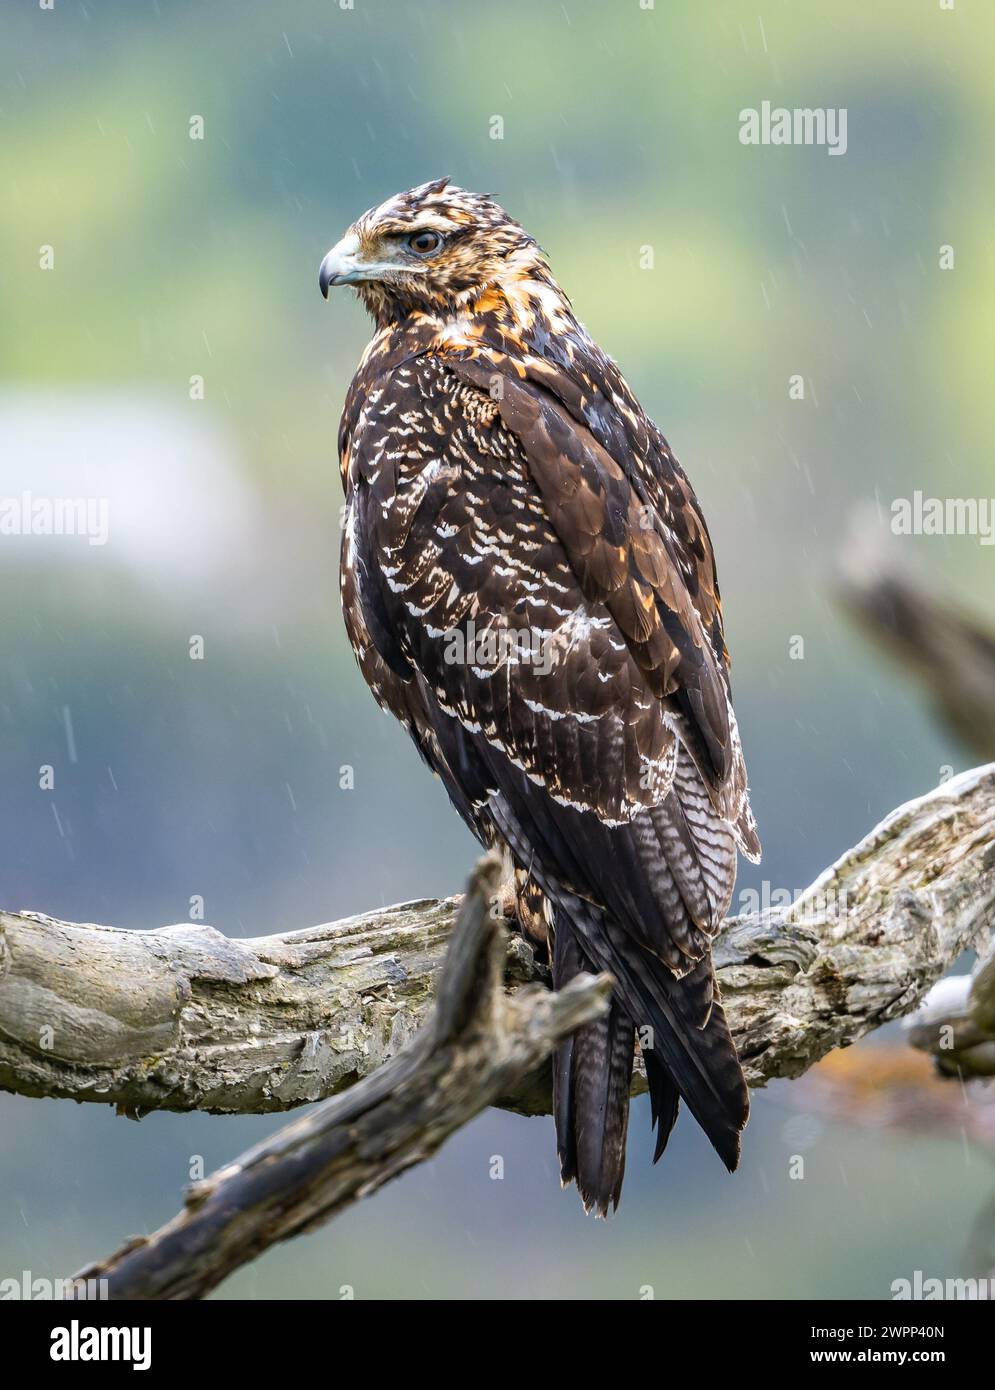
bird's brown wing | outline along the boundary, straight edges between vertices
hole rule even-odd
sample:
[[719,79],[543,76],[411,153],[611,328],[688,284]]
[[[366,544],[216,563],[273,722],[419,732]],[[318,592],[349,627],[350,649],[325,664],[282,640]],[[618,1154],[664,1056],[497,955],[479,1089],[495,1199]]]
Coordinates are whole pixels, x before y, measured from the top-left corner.
[[[729,1166],[734,1166],[748,1106],[742,1078],[714,992],[708,947],[731,893],[735,866],[735,828],[717,807],[728,787],[714,772],[706,784],[681,729],[700,707],[720,742],[730,737],[721,666],[658,531],[642,526],[629,481],[595,440],[532,386],[517,394],[511,382],[495,401],[438,357],[408,359],[359,386],[345,441],[349,499],[343,566],[346,619],[363,668],[381,700],[404,720],[465,818],[483,838],[500,838],[556,906],[589,962],[614,973],[627,1018],[657,1037],[647,1062],[663,1148],[681,1092]],[[589,1176],[598,1161],[578,1154],[582,1187],[601,1204],[620,1182],[615,1114],[610,1137],[598,1142],[603,1178]],[[610,1092],[622,1048],[596,1042]],[[574,1161],[569,1144],[560,1144],[565,1173]],[[689,716],[677,702],[693,690]]]
[[[635,405],[619,398],[610,410],[604,396],[583,395],[572,375],[534,358],[524,362],[491,352],[485,357],[465,356],[451,365],[455,373],[489,391],[504,421],[521,442],[550,519],[586,595],[605,602],[652,691],[665,708],[668,726],[675,730],[697,766],[715,809],[735,830],[738,846],[750,859],[759,859],[760,847],[748,799],[746,768],[731,699],[719,592],[709,535],[694,493],[662,436]],[[613,365],[601,358],[602,365],[629,392]]]
[[571,889],[603,905],[678,975],[687,972],[706,950],[731,894],[736,832],[728,778],[700,779],[685,730],[694,719],[717,749],[737,750],[723,671],[658,531],[643,525],[643,514],[624,475],[595,441],[536,390],[509,382],[499,403],[460,379],[437,357],[403,363],[367,392],[348,443],[353,472],[347,542],[356,552],[343,580],[364,588],[365,646],[402,681],[423,683],[443,713],[455,719],[481,744],[488,785],[470,790],[471,802],[498,789],[506,764],[545,792],[552,815],[570,821],[569,834],[557,833],[556,875]]

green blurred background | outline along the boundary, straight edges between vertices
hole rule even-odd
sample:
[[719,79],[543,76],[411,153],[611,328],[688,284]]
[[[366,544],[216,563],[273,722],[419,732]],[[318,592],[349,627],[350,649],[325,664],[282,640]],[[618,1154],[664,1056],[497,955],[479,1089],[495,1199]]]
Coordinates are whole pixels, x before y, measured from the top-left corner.
[[[494,193],[543,243],[580,316],[621,367],[687,467],[709,518],[725,594],[737,703],[767,856],[740,884],[799,889],[891,808],[972,759],[930,720],[922,699],[838,616],[829,589],[857,505],[887,512],[894,496],[993,494],[994,89],[990,68],[995,12],[986,0],[828,0],[690,4],[669,0],[521,2],[266,0],[56,0],[53,12],[23,0],[0,18],[0,492],[108,497],[110,541],[0,537],[0,903],[80,920],[143,928],[183,919],[199,893],[209,922],[231,934],[267,933],[461,885],[475,848],[398,729],[376,710],[353,664],[338,614],[337,414],[369,327],[351,294],[323,305],[315,284],[319,258],[360,212],[397,190],[439,175]],[[992,1167],[953,1136],[916,1139],[847,1130],[785,1104],[786,1082],[757,1097],[740,1173],[729,1179],[687,1117],[654,1170],[646,1101],[634,1104],[625,1199],[615,1220],[593,1223],[558,1185],[551,1123],[488,1112],[427,1163],[317,1234],[271,1252],[223,1286],[220,1297],[429,1297],[636,1297],[646,1284],[660,1297],[884,1297],[897,1276],[960,1274],[968,1227],[995,1183]],[[64,1274],[172,1215],[194,1154],[211,1170],[281,1121],[152,1115],[136,1126],[104,1109],[0,1096],[0,1273]],[[848,108],[848,150],[742,147],[738,112],[762,103]],[[992,612],[992,549],[955,537],[895,541],[943,589]],[[788,1179],[791,1154],[806,1153],[805,1181]],[[205,637],[206,660],[188,660],[190,634]],[[790,375],[805,376],[806,400],[788,399]],[[55,766],[55,790],[38,790],[40,765]],[[938,269],[940,245],[955,247],[956,269]],[[505,1181],[489,1180],[492,1154],[505,1156]],[[341,765],[355,767],[355,790],[339,790]],[[191,376],[204,376],[204,400],[190,400]]]

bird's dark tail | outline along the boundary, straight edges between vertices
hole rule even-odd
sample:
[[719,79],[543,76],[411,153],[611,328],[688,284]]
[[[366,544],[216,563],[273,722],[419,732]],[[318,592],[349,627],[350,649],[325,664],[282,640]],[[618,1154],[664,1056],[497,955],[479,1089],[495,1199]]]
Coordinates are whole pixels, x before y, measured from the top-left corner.
[[688,975],[677,980],[659,960],[612,929],[609,918],[592,905],[566,894],[558,906],[554,948],[554,986],[558,988],[580,970],[608,970],[617,981],[609,1014],[576,1033],[554,1060],[554,1108],[563,1182],[576,1181],[586,1207],[606,1215],[610,1203],[617,1206],[624,1169],[625,1143],[634,1037],[638,1037],[647,1075],[653,1121],[657,1131],[654,1162],[664,1153],[682,1097],[729,1170],[738,1165],[741,1133],[749,1114],[749,1093],[721,1005],[717,1000],[711,956],[706,955]]
[[[579,1029],[559,1050],[553,1060],[553,1092],[558,1151],[563,1185],[575,1181],[586,1211],[606,1216],[610,1207],[618,1206],[624,1172],[629,1099],[634,1053],[634,1027],[615,998],[606,1015]],[[571,933],[566,929],[556,932],[553,953],[553,983],[557,991],[579,972],[597,973],[584,956]]]
[[665,971],[653,971],[653,997],[645,999],[652,1022],[649,1028],[638,1027],[658,1137],[653,1161],[661,1157],[676,1119],[679,1098],[683,1098],[727,1168],[732,1172],[739,1164],[741,1134],[749,1115],[749,1092],[721,1004],[717,1000],[711,955],[706,955],[688,975],[677,981]]
[[[554,1059],[555,1115],[562,1177],[577,1182],[586,1205],[604,1213],[617,1202],[622,1178],[633,1034],[638,1041],[646,1067],[654,1123],[657,1129],[656,1159],[664,1152],[682,1098],[728,1169],[735,1169],[739,1160],[741,1133],[749,1116],[749,1092],[717,992],[710,950],[680,978],[617,914],[572,891],[547,870],[499,796],[489,804],[503,838],[547,899],[552,918],[554,987],[559,988],[580,971],[607,972],[616,981],[608,1016],[580,1030]],[[667,859],[670,887],[661,878],[658,895],[665,898],[668,915],[690,917],[682,884],[688,877],[688,863],[677,862],[678,878]],[[702,872],[715,918],[723,914],[732,885],[728,867],[718,881]],[[603,870],[606,881],[594,886],[607,895],[607,876],[616,874],[614,897],[630,909],[624,890],[632,878],[619,880],[617,862]],[[576,871],[577,879],[598,866],[593,854]],[[569,863],[570,847],[563,841],[559,858]],[[531,784],[523,780],[524,796],[529,797]]]

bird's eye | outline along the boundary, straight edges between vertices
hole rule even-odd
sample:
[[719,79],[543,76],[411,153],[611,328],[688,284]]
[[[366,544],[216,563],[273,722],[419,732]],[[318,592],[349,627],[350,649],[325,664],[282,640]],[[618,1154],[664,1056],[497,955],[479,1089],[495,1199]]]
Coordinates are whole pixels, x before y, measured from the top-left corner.
[[428,255],[438,250],[442,244],[442,237],[437,233],[428,229],[411,234],[406,240],[407,246],[413,251],[420,255]]

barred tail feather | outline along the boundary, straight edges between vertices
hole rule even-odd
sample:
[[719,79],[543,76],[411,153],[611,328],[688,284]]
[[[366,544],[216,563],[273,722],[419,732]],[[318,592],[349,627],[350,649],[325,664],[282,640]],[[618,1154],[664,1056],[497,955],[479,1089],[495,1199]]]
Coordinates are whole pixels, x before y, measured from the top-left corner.
[[[678,976],[642,936],[638,939],[627,923],[633,905],[617,888],[612,911],[570,890],[533,849],[533,842],[554,839],[553,858],[572,864],[570,845],[561,842],[556,824],[536,817],[529,824],[532,841],[527,840],[504,798],[493,797],[489,807],[503,838],[553,907],[555,943],[563,954],[563,980],[580,968],[610,973],[616,983],[609,1020],[593,1026],[588,1044],[575,1040],[557,1059],[557,1130],[566,1182],[579,1173],[577,1135],[593,1123],[595,1133],[602,1133],[602,1100],[607,1114],[611,1054],[620,1055],[624,1024],[616,1019],[621,1014],[637,1037],[646,1062],[654,1120],[657,1130],[656,1157],[662,1153],[676,1118],[679,1102],[682,1098],[729,1170],[738,1166],[741,1134],[749,1116],[749,1092],[717,993],[708,943],[697,963],[681,958],[686,972]],[[672,922],[692,923],[681,887],[686,866],[683,860],[671,866],[665,854],[659,872],[658,891],[671,886],[667,905]],[[576,1074],[589,1064],[596,1070],[589,1094],[600,1097],[578,1115]],[[598,1180],[591,1167],[584,1171],[605,1209],[621,1177],[621,1156],[612,1183]],[[609,875],[607,856],[596,857],[593,846],[585,845],[587,878]],[[611,1134],[620,1129],[621,1101],[616,1099],[611,1116]],[[628,850],[627,837],[618,836],[613,850]],[[526,784],[522,799],[526,809],[533,790]],[[632,887],[631,876],[621,877],[621,889]],[[572,876],[582,880],[585,871],[577,864]],[[723,903],[713,909],[713,920],[719,917]],[[617,884],[619,859],[616,852],[614,867]],[[575,956],[566,948],[573,940]],[[583,842],[579,829],[574,841]]]
[[[749,1092],[723,1010],[717,999],[711,958],[707,955],[686,975],[678,980],[652,954],[634,945],[599,909],[563,891],[556,915],[563,923],[557,937],[572,929],[591,968],[611,972],[617,983],[612,1012],[621,1011],[638,1036],[649,1083],[653,1121],[657,1131],[655,1159],[661,1156],[677,1117],[679,1102],[682,1098],[730,1172],[738,1166],[741,1134],[749,1116]],[[571,1064],[574,1069],[579,1063],[576,1053]]]
[[[624,1172],[629,1099],[634,1053],[634,1028],[617,1001],[613,1001],[607,1014],[578,1030],[557,1052],[553,1065],[554,1112],[562,1183],[576,1182],[585,1210],[603,1216],[618,1205]],[[559,989],[579,972],[594,970],[567,929],[556,932],[553,959],[554,988]]]
[[[670,1086],[676,1087],[728,1170],[735,1170],[739,1162],[741,1133],[749,1117],[749,1092],[723,1010],[716,996],[713,967],[707,955],[691,973],[678,981],[660,975],[656,981],[657,992],[668,1000],[665,1014],[653,1014],[657,1021],[650,1046],[642,1049],[653,1094],[654,1075],[662,1072]],[[667,1135],[658,1123],[657,1159],[664,1150]]]

